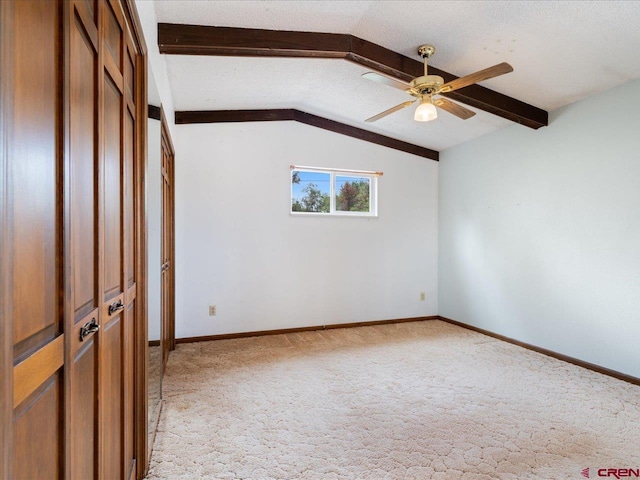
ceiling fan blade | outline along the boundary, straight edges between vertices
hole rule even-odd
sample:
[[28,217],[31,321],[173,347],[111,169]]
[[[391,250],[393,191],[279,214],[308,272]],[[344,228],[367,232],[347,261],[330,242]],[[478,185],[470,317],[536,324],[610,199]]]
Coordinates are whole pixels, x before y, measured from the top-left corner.
[[476,114],[475,112],[460,105],[445,98],[441,97],[433,101],[433,104],[454,115],[464,120],[470,118]]
[[409,87],[408,83],[404,83],[399,80],[395,80],[385,76],[378,74],[374,72],[367,72],[362,75],[362,77],[375,82],[384,84],[398,89],[404,91],[406,91]]
[[443,85],[438,93],[444,93],[459,89],[475,83],[499,76],[513,71],[513,67],[509,64],[504,62],[485,69],[459,78]]
[[414,103],[416,100],[407,101],[393,107],[380,113],[365,120],[365,122],[373,122],[378,120],[388,115],[407,107]]

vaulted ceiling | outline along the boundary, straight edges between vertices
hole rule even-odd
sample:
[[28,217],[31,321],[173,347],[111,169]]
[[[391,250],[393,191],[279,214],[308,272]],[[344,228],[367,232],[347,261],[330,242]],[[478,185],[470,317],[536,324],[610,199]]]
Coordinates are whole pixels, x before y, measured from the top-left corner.
[[[640,2],[623,1],[205,1],[155,1],[158,22],[183,24],[350,34],[419,61],[417,46],[426,43],[434,44],[437,52],[429,64],[459,77],[505,61],[514,66],[514,72],[483,82],[483,86],[544,110],[550,111],[590,95],[640,77],[640,57],[636,48],[640,45]],[[372,69],[343,59],[323,58],[291,58],[184,55],[166,55],[170,85],[176,110],[297,109],[428,148],[442,150],[512,124],[511,120],[471,107],[478,115],[464,121],[441,110],[437,120],[426,123],[414,122],[411,107],[372,123],[364,123],[364,119],[411,98],[404,92],[363,79],[360,75]]]

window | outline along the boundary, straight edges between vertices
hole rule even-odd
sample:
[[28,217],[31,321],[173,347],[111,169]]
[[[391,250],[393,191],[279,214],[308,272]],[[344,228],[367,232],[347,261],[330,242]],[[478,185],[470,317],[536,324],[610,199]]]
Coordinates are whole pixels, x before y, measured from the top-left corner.
[[349,170],[291,166],[291,214],[343,215],[362,216],[377,216],[377,179],[381,172]]

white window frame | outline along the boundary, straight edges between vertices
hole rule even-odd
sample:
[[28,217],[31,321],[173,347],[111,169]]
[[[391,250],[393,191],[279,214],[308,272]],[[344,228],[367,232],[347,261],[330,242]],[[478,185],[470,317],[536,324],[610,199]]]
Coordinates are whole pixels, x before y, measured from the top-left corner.
[[[378,218],[378,177],[383,176],[382,172],[358,170],[339,169],[319,167],[307,167],[291,165],[290,180],[290,215],[297,216],[321,216],[325,217],[332,216],[361,217]],[[330,176],[330,186],[329,190],[330,200],[330,211],[326,213],[320,212],[295,212],[292,210],[293,200],[293,183],[291,179],[294,171],[300,172],[321,173],[328,173]],[[370,208],[368,212],[358,212],[340,211],[336,210],[336,176],[342,177],[361,178],[365,178],[369,179],[369,202]]]

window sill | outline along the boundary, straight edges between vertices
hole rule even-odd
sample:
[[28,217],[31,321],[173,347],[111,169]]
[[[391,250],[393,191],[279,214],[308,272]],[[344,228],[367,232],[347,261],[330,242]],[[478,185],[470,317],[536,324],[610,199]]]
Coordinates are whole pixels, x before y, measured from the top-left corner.
[[366,218],[370,219],[375,218],[379,218],[378,214],[368,214],[346,213],[325,213],[303,212],[290,212],[289,215],[293,217],[297,216],[310,217],[320,217],[327,218],[338,217],[347,218],[345,217],[354,218]]

